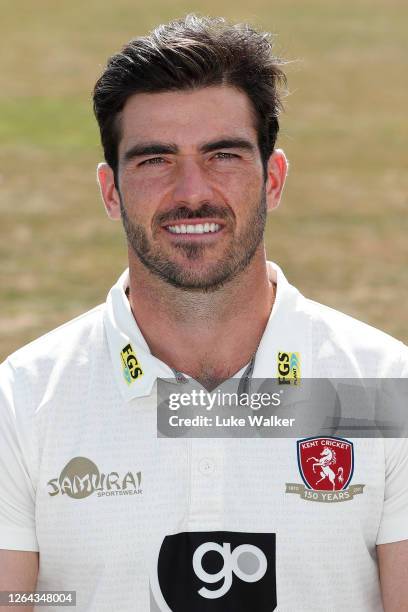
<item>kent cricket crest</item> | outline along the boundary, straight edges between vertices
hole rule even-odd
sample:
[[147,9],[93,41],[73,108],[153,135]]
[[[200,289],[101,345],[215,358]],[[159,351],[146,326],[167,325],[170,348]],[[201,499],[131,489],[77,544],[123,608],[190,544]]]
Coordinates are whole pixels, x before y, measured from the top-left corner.
[[299,472],[304,484],[292,483],[286,483],[286,493],[296,493],[305,500],[321,502],[339,502],[353,499],[354,495],[363,493],[364,485],[349,485],[353,476],[354,466],[354,448],[352,442],[342,438],[334,437],[314,437],[297,440],[297,457]]

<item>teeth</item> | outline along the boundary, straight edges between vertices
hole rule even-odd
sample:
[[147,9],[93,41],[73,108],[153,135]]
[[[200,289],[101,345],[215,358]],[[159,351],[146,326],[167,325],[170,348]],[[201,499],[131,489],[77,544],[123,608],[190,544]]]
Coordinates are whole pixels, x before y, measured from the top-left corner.
[[207,223],[203,224],[188,225],[183,224],[167,226],[167,230],[171,233],[175,233],[179,234],[181,233],[196,234],[213,233],[220,230],[221,226],[219,224],[213,223]]

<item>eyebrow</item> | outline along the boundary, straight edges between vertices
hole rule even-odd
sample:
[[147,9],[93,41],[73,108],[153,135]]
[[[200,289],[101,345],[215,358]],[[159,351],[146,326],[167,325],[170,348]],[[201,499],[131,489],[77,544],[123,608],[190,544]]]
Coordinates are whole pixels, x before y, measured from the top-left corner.
[[[125,163],[137,158],[151,155],[176,154],[179,152],[179,147],[173,143],[150,142],[146,143],[137,144],[129,148],[124,154],[123,158]],[[221,149],[241,149],[253,152],[255,150],[255,146],[249,140],[241,138],[223,138],[218,140],[206,143],[199,147],[199,151],[202,153],[207,153]]]
[[204,144],[200,148],[200,152],[205,153],[220,149],[243,149],[249,151],[254,151],[255,147],[249,140],[241,138],[224,138]]
[[178,153],[178,149],[177,145],[169,143],[152,142],[148,143],[137,144],[128,149],[124,154],[123,158],[125,163],[135,158],[140,157],[151,155],[170,154]]

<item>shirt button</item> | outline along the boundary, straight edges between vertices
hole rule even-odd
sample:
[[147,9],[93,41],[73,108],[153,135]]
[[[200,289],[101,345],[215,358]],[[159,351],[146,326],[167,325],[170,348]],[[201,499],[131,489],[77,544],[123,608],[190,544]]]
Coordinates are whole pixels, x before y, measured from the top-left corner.
[[176,375],[176,379],[177,383],[181,383],[183,384],[187,382],[189,382],[188,381],[185,376],[181,373],[178,372]]
[[202,474],[206,474],[207,475],[212,474],[215,470],[215,465],[213,461],[208,458],[204,458],[200,460],[199,465],[199,470]]

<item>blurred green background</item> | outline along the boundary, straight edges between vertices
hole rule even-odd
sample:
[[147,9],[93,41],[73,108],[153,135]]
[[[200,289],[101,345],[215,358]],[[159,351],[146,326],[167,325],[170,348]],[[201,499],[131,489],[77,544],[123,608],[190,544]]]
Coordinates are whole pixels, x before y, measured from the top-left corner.
[[408,263],[407,217],[408,71],[407,27],[408,3],[404,0],[240,0],[172,2],[166,0],[101,2],[96,0],[59,2],[48,0],[0,1],[2,32],[0,63],[0,357],[105,299],[107,292],[126,264],[126,250],[120,225],[107,221],[95,182],[95,166],[102,156],[91,106],[91,90],[107,58],[131,37],[144,33],[156,24],[193,11],[249,22],[276,33],[276,52],[294,61],[288,68],[290,95],[286,101],[279,144],[284,148],[292,165],[282,205],[269,219],[267,234],[268,256],[281,265],[290,281],[306,295],[363,320],[407,341]]

